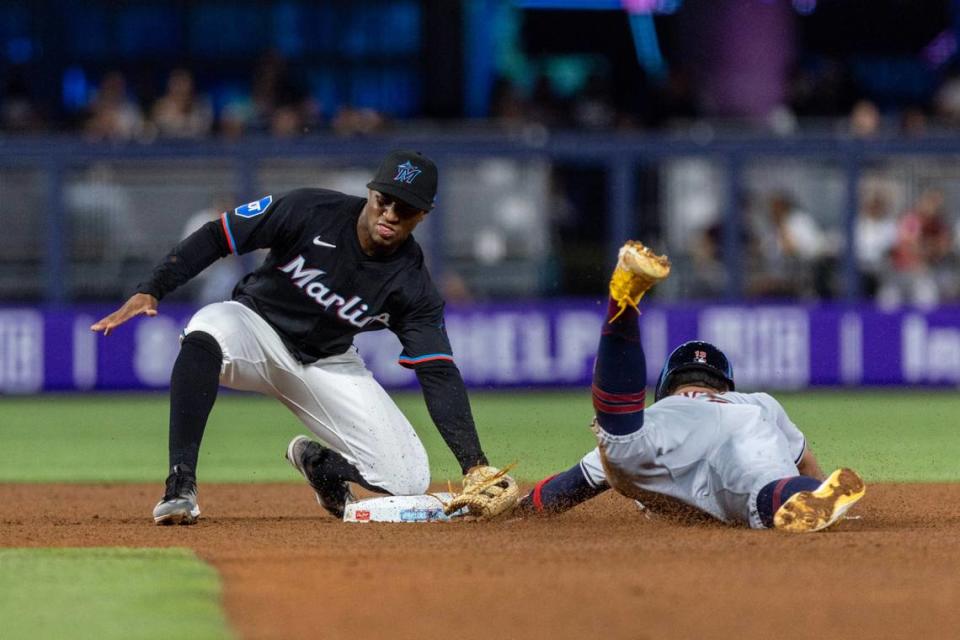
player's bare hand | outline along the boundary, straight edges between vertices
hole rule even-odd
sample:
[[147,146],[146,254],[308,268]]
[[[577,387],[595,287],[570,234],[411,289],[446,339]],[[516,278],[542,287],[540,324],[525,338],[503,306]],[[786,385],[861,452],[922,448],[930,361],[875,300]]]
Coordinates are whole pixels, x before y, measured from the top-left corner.
[[157,315],[158,300],[151,294],[137,293],[127,300],[122,307],[90,326],[91,331],[98,332],[102,331],[105,336],[110,334],[116,327],[137,316],[142,315],[152,317]]

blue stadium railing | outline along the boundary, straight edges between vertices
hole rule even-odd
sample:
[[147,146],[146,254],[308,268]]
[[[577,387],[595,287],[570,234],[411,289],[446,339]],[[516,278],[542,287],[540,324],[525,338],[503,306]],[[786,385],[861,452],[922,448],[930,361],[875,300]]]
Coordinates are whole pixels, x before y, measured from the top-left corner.
[[708,157],[720,162],[726,169],[727,187],[722,242],[729,275],[725,298],[733,300],[743,297],[744,265],[738,242],[744,223],[739,201],[745,164],[758,157],[791,157],[828,161],[844,170],[846,195],[843,229],[846,244],[842,266],[842,298],[851,301],[859,297],[853,232],[858,203],[858,184],[864,168],[873,161],[899,156],[960,156],[960,136],[942,136],[914,139],[859,140],[842,137],[710,137],[707,141],[678,136],[619,133],[607,134],[559,133],[524,135],[431,132],[362,138],[320,136],[289,140],[251,138],[235,142],[157,142],[150,144],[91,144],[72,137],[0,138],[0,167],[28,167],[42,170],[46,177],[46,245],[44,254],[45,298],[48,302],[64,301],[65,241],[63,196],[64,172],[70,166],[103,160],[206,158],[233,161],[237,194],[258,194],[256,180],[258,163],[271,159],[317,158],[374,165],[386,149],[399,146],[416,148],[435,158],[442,165],[449,158],[489,157],[532,158],[584,163],[606,167],[608,174],[607,186],[610,218],[607,228],[608,255],[614,255],[624,238],[632,237],[637,230],[634,215],[638,189],[634,179],[636,167],[676,156]]

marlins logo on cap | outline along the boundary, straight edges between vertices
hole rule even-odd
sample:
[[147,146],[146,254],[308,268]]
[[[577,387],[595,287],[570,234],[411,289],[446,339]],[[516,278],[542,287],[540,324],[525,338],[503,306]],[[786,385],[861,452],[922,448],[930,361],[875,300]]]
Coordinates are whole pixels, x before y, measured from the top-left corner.
[[408,184],[412,184],[416,177],[422,172],[420,168],[414,165],[409,160],[401,164],[397,165],[397,172],[394,178],[394,181],[403,182]]
[[435,163],[420,152],[400,149],[390,152],[382,161],[373,179],[366,185],[369,188],[394,197],[419,210],[428,211],[434,207],[437,192],[438,172]]

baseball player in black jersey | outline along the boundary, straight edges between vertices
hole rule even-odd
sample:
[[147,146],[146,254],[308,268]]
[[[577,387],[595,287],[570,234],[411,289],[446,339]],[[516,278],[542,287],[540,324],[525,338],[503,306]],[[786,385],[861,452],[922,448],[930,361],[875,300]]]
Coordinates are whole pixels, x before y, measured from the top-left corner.
[[199,516],[195,475],[202,435],[220,385],[272,395],[290,408],[320,441],[298,436],[288,445],[286,458],[309,481],[321,506],[341,518],[353,482],[376,492],[412,496],[426,492],[430,478],[426,453],[412,426],[368,371],[352,343],[359,332],[388,329],[397,335],[403,347],[398,363],[415,370],[433,421],[465,472],[488,463],[478,439],[465,388],[444,328],[444,303],[429,276],[421,249],[411,233],[433,207],[438,176],[434,162],[418,152],[400,150],[388,153],[370,184],[367,199],[321,189],[300,189],[279,197],[268,196],[224,213],[176,246],[121,308],[90,327],[106,335],[133,316],[156,316],[159,300],[221,257],[263,249],[270,250],[263,264],[236,284],[231,300],[202,307],[188,322],[172,374],[169,434],[169,471],[165,494],[152,513],[157,524],[192,524]]

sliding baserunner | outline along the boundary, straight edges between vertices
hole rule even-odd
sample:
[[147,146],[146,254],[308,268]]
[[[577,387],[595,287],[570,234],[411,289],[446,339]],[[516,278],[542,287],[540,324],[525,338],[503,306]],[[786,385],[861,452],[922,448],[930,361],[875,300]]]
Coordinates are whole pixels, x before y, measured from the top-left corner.
[[665,362],[656,389],[654,405],[645,409],[646,368],[636,307],[646,291],[669,275],[670,263],[664,256],[657,256],[638,241],[624,244],[611,280],[607,319],[601,334],[592,388],[598,446],[570,469],[540,481],[520,502],[518,514],[561,512],[611,488],[655,511],[696,511],[724,522],[794,532],[818,531],[836,523],[865,493],[864,481],[851,469],[838,469],[825,478],[804,437],[776,399],[765,393],[736,393],[732,366],[722,350],[701,340],[678,345]]

